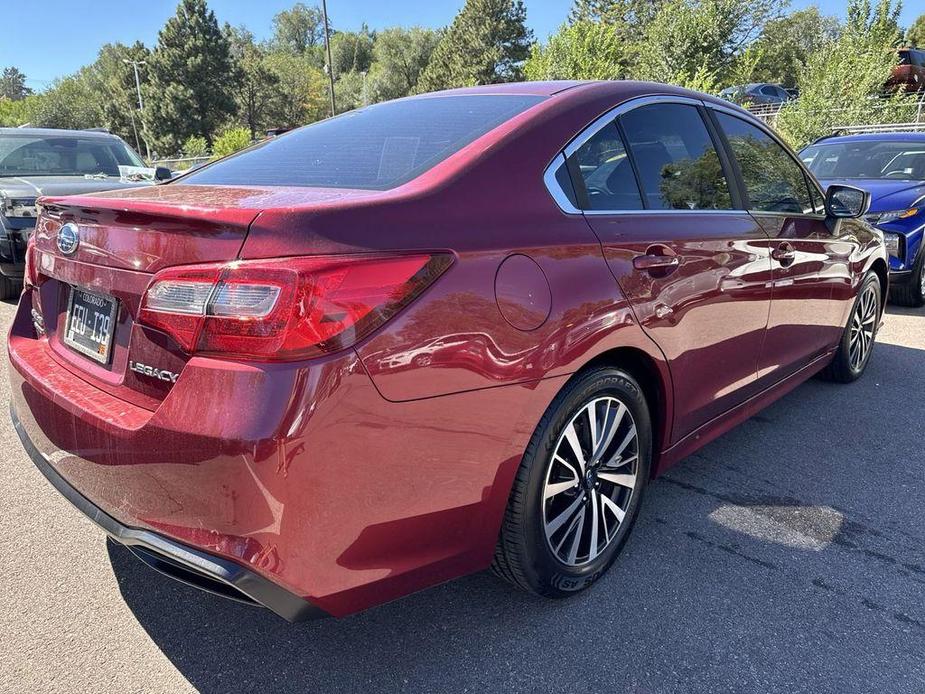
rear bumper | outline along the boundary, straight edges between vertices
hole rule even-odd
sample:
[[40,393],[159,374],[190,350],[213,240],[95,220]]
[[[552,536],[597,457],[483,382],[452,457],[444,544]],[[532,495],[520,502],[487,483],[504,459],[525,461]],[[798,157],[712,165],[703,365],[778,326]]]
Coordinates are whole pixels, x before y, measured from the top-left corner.
[[151,531],[128,527],[110,516],[75,489],[58,473],[31,440],[20,420],[15,408],[11,405],[11,415],[14,427],[26,451],[38,469],[59,493],[117,542],[127,547],[146,564],[166,575],[203,590],[240,601],[264,606],[290,622],[294,622],[328,616],[323,610],[254,572],[226,559],[193,548]]
[[88,515],[115,523],[110,534],[161,570],[205,588],[194,568],[207,561],[208,588],[219,593],[227,585],[266,605],[266,599],[239,589],[236,580],[252,586],[258,577],[337,618],[487,566],[491,561],[510,486],[531,432],[567,376],[400,403],[384,400],[352,350],[303,364],[251,364],[192,357],[158,407],[149,410],[121,398],[58,355],[47,337],[36,334],[26,299],[22,299],[8,339],[12,404],[27,450],[39,452],[38,466],[51,470],[90,507]]

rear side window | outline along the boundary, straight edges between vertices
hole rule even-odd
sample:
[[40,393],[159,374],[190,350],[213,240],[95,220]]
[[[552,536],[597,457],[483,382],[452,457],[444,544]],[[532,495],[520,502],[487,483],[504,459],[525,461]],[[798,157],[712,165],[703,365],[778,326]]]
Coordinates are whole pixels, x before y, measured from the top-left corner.
[[748,210],[802,214],[813,214],[814,207],[807,181],[802,169],[780,144],[759,128],[741,119],[718,111],[716,118],[727,139],[740,169],[748,197]]
[[717,151],[697,108],[689,105],[666,103],[640,107],[620,116],[630,152],[635,161],[647,207],[653,209],[732,209],[731,193]]
[[292,131],[186,176],[182,183],[212,185],[254,185],[352,188],[385,190],[407,182],[510,118],[543,100],[540,96],[499,94],[416,98],[382,103],[354,111]]
[[586,210],[633,210],[642,208],[642,201],[634,173],[622,140],[616,126],[610,123],[598,131],[572,155],[571,164],[580,171],[587,198]]

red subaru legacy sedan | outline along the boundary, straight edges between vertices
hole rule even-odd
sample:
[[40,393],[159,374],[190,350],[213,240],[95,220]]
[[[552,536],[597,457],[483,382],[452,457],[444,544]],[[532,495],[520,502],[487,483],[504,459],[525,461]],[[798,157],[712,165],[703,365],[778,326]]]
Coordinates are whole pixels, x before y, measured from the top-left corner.
[[263,605],[287,619],[347,614],[488,566],[517,586],[552,598],[572,594],[596,582],[614,561],[637,516],[648,480],[818,372],[845,383],[860,376],[869,360],[887,287],[886,258],[880,234],[860,220],[869,198],[859,189],[834,185],[825,192],[773,132],[738,108],[710,97],[653,83],[557,83],[483,87],[431,94],[375,105],[297,130],[157,187],[42,200],[23,296],[9,337],[14,424],[29,455],[57,490],[149,565],[200,587]]

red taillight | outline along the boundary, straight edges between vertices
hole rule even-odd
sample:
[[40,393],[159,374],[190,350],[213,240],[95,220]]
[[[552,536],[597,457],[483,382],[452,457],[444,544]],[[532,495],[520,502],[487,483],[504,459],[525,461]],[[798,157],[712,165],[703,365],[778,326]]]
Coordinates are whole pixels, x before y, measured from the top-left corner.
[[144,297],[138,322],[170,334],[186,352],[268,360],[299,360],[351,346],[385,322],[435,280],[453,262],[448,254],[429,255],[308,257],[249,261],[170,268],[156,274]]

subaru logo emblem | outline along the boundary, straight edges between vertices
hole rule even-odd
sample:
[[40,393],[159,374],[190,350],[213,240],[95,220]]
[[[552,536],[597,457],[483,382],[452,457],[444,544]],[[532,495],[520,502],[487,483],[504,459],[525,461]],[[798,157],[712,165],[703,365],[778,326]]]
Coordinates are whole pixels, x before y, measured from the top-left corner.
[[71,221],[63,225],[58,232],[57,237],[57,247],[62,254],[69,255],[75,252],[79,243],[79,227]]

